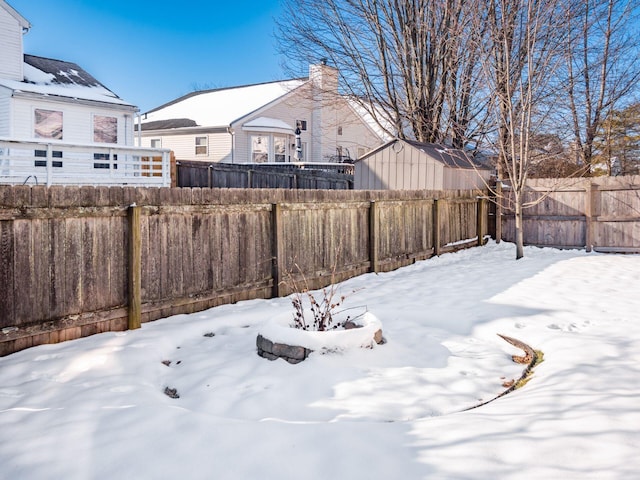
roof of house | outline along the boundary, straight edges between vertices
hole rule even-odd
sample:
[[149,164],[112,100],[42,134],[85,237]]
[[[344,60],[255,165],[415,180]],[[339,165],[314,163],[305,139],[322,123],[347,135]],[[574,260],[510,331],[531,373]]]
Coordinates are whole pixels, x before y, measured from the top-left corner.
[[5,9],[10,15],[16,19],[23,29],[30,29],[32,24],[27,20],[5,1],[4,0],[0,0],[0,7]]
[[[192,127],[196,127],[197,125],[195,121],[190,119],[184,118],[178,118],[174,119],[149,121],[141,125],[141,131],[160,130],[177,128]],[[138,130],[138,125],[135,125],[135,130]]]
[[149,130],[148,124],[155,122],[165,122],[178,119],[187,119],[195,122],[193,126],[216,127],[226,127],[238,120],[258,110],[268,104],[282,97],[305,83],[308,79],[292,79],[244,86],[207,90],[190,93],[145,113],[143,117],[143,130]]
[[356,161],[364,160],[380,151],[390,147],[398,142],[402,142],[418,150],[450,167],[468,169],[492,169],[492,167],[487,165],[474,157],[474,155],[462,149],[458,149],[441,144],[425,143],[412,140],[400,139],[394,139],[369,152],[364,156]]
[[75,63],[24,54],[24,82],[6,79],[0,79],[0,85],[8,88],[16,92],[24,92],[49,96],[102,102],[134,107],[123,100]]

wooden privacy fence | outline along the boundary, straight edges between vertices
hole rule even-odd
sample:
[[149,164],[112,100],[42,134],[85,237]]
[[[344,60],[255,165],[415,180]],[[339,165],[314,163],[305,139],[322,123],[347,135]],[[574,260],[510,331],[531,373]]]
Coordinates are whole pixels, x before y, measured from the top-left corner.
[[190,313],[241,300],[285,295],[292,291],[293,282],[304,277],[310,288],[316,288],[367,272],[387,271],[442,252],[479,244],[487,230],[487,202],[470,192],[399,192],[199,189],[175,188],[52,187],[0,186],[0,356],[34,345],[62,341],[101,332],[134,328],[143,322],[181,313]]
[[[540,202],[524,211],[523,231],[525,244],[563,248],[585,248],[590,251],[629,253],[640,253],[640,176],[628,176],[626,177],[596,177],[580,179],[533,179],[528,181],[526,201]],[[515,234],[515,218],[513,212],[506,208],[507,202],[502,200],[502,239],[514,242]],[[505,194],[509,195],[509,189],[505,188]]]
[[175,161],[175,187],[238,188],[274,188],[297,189],[326,189],[341,190],[353,188],[353,165],[349,164],[330,163],[326,164],[314,163],[305,163],[235,164]]

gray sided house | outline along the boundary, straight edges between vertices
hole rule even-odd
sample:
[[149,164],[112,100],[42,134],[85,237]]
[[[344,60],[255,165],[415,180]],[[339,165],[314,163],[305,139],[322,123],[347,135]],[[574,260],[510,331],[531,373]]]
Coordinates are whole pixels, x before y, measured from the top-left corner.
[[493,168],[475,159],[467,152],[442,145],[398,139],[394,139],[355,161],[354,189],[367,190],[456,190],[485,188],[485,182],[489,181],[493,173]]

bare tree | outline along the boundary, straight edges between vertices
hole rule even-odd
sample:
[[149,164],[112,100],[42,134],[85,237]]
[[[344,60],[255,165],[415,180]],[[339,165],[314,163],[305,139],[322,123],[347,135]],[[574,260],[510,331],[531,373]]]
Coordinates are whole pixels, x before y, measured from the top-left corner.
[[637,47],[638,28],[636,22],[639,5],[638,0],[575,0],[568,3],[566,9],[566,27],[569,33],[566,38],[565,56],[566,60],[566,89],[564,94],[568,96],[568,109],[575,142],[582,161],[589,169],[592,165],[594,152],[594,141],[608,113],[621,106],[625,99],[633,93],[640,76],[640,52]]
[[[498,153],[498,181],[507,180],[510,186],[510,195],[504,198],[510,201],[515,217],[516,259],[524,256],[523,211],[528,205],[526,182],[534,161],[532,140],[538,126],[547,117],[542,109],[545,104],[543,100],[548,93],[557,64],[563,29],[560,2],[555,0],[489,0],[487,19],[482,19],[489,31],[489,40],[485,45],[486,53],[482,56],[484,76],[490,97],[490,109],[495,116],[498,133],[487,139]],[[485,28],[479,21],[478,29]]]
[[460,148],[483,131],[487,108],[476,99],[480,89],[478,56],[481,48],[483,31],[471,28],[481,4],[462,0],[329,0],[319,2],[313,0],[283,0],[284,14],[278,23],[278,39],[288,70],[297,71],[323,58],[339,69],[342,87],[390,134],[426,142],[449,142]]

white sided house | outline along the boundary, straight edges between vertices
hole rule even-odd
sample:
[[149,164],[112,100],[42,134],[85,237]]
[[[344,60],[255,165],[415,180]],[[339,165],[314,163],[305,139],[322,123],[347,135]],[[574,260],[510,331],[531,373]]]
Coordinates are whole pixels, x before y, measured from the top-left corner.
[[23,35],[29,31],[31,24],[4,0],[0,0],[0,184],[159,185],[170,185],[169,153],[134,147],[134,127],[137,108],[123,100],[76,64],[68,62],[23,54]]
[[394,139],[357,160],[354,165],[354,190],[451,190],[484,189],[494,173],[494,168],[475,158],[468,152],[438,144],[424,143],[408,140]]
[[194,92],[159,107],[143,115],[140,136],[142,146],[173,149],[177,160],[244,164],[251,163],[313,162],[318,163],[351,161],[383,143],[384,135],[362,116],[347,98],[338,93],[338,73],[335,68],[323,64],[310,66],[309,78],[305,78]]

